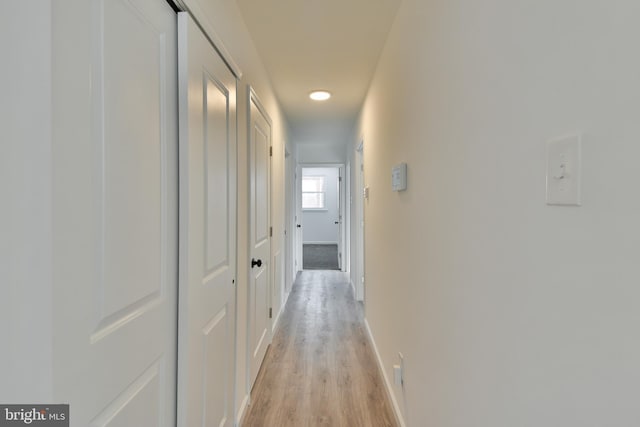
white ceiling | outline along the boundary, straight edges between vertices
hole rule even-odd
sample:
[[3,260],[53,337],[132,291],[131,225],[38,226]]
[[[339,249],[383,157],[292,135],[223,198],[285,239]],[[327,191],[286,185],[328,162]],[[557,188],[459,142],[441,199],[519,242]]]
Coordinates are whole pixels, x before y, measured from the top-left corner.
[[[297,142],[315,142],[319,140],[341,138],[336,129],[350,129],[364,98],[381,51],[401,0],[236,0],[239,6],[257,49],[270,76],[274,88]],[[309,100],[308,93],[316,89],[329,90],[333,95],[330,100],[320,103]]]

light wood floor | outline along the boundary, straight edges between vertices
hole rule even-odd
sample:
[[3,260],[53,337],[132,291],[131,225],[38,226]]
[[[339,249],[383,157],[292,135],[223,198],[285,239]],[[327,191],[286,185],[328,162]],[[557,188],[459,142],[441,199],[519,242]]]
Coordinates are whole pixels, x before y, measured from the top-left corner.
[[359,427],[396,426],[395,421],[366,331],[363,320],[361,304],[355,301],[345,274],[334,271],[303,271],[293,286],[289,300],[252,392],[252,402],[245,417],[243,427],[279,427],[332,426]]

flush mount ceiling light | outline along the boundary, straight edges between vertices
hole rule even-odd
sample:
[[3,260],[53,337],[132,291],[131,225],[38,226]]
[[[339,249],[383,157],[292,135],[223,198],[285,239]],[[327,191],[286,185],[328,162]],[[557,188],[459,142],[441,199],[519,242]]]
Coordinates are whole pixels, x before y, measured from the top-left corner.
[[318,90],[310,93],[309,96],[312,100],[319,101],[323,101],[327,100],[331,97],[331,93],[327,91],[323,90]]

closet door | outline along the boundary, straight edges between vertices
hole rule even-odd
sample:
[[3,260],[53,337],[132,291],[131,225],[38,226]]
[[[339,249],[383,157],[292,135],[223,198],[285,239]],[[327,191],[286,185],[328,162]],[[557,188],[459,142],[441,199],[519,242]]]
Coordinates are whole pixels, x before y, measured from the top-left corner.
[[178,221],[177,54],[176,14],[164,0],[69,0],[57,3],[54,12],[53,56],[54,78],[54,180],[54,293],[53,300],[54,396],[57,403],[70,403],[71,426],[174,426],[176,417],[176,390]]
[[178,426],[229,426],[233,424],[234,385],[236,228],[236,79],[209,41],[188,14],[184,12],[178,16],[179,49],[180,147],[180,258],[178,385]]

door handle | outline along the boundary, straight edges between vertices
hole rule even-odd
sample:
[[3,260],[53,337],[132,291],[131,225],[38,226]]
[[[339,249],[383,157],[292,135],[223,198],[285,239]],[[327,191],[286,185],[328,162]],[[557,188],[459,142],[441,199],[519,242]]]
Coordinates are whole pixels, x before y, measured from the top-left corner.
[[262,265],[262,260],[258,259],[259,260],[256,260],[252,258],[251,263],[251,268],[254,268],[256,266],[261,267]]
[[334,224],[337,224],[335,225],[339,224],[339,221],[335,221]]
[[299,224],[296,225],[297,228],[301,228],[301,225]]

